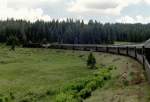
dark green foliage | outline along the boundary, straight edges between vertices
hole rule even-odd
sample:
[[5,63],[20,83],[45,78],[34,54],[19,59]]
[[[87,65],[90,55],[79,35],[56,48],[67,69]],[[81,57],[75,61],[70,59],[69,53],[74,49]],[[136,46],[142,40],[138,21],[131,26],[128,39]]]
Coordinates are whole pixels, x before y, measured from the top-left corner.
[[45,93],[46,94],[36,93],[31,92],[27,93],[24,97],[19,100],[19,102],[35,102],[39,99],[45,96],[47,94]]
[[91,53],[93,52],[91,52],[88,57],[87,62],[87,66],[92,69],[97,68],[95,67],[96,61],[96,60],[93,54]]
[[4,98],[5,102],[9,102],[9,101],[8,97],[6,97]]
[[122,80],[124,85],[124,86],[128,86],[129,85],[129,81],[127,80]]
[[[104,86],[104,85],[111,77],[111,70],[112,70],[116,69],[113,67],[109,67],[107,68],[102,68],[95,74],[92,75],[94,76],[91,76],[84,78],[74,80],[65,85],[59,90],[48,90],[43,94],[39,93],[35,93],[31,92],[28,93],[20,100],[17,102],[35,102],[43,97],[47,96],[56,95],[56,97],[55,102],[83,102],[83,100],[89,97],[93,91],[100,87],[100,88]],[[10,102],[14,100],[15,98],[14,93],[10,92],[8,97],[6,97],[2,95],[0,95],[0,102]]]
[[72,94],[68,93],[61,93],[57,95],[56,102],[83,102],[81,100],[76,97]]
[[17,46],[17,37],[13,35],[12,35],[8,37],[7,41],[7,45],[11,45],[11,50],[13,50],[14,52],[15,48],[16,44]]
[[43,44],[47,44],[47,39],[44,38],[41,43]]
[[23,98],[20,102],[33,102],[33,99],[31,97],[27,96]]
[[10,97],[13,101],[15,98],[15,97],[11,91],[10,93]]
[[91,96],[91,94],[92,90],[89,88],[84,88],[84,89],[80,91],[79,96],[84,99],[85,99],[90,96]]
[[91,90],[92,91],[96,89],[98,84],[97,85],[97,81],[93,80],[91,82],[87,84],[87,88]]
[[55,93],[55,91],[51,90],[47,90],[46,93],[46,95],[54,95]]
[[104,68],[99,71],[99,73],[97,73],[91,77],[81,79],[73,81],[74,82],[71,82],[63,87],[64,88],[60,89],[60,93],[58,93],[58,95],[56,97],[56,102],[81,102],[88,97],[91,96],[92,91],[93,91],[99,87],[103,87],[106,81],[110,79],[111,77],[111,70],[115,69],[113,68],[107,67],[109,68]]
[[10,34],[15,34],[18,39],[19,39],[19,43],[23,44],[31,42],[36,43],[56,43],[54,42],[61,43],[80,44],[113,44],[114,41],[122,41],[135,42],[139,42],[147,40],[150,36],[150,29],[149,31],[150,25],[148,24],[112,24],[108,23],[104,24],[101,23],[96,21],[90,20],[88,24],[85,24],[83,21],[79,20],[73,21],[73,19],[67,19],[67,21],[65,21],[59,22],[58,20],[54,20],[49,22],[39,21],[32,23],[26,21],[20,20],[15,20],[11,19],[11,20],[4,21],[0,21],[0,42],[7,42],[7,38],[8,38]]
[[2,95],[0,97],[0,102],[10,102],[8,97],[6,97]]
[[0,102],[4,102],[2,97],[1,99],[0,97]]

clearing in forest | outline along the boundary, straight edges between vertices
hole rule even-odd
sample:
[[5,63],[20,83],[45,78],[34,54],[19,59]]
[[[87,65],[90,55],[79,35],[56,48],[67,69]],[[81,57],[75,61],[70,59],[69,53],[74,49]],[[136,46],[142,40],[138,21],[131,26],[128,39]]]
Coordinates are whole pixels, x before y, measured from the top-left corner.
[[[32,102],[29,100],[36,100],[36,102],[54,102],[56,96],[59,88],[63,87],[66,83],[70,83],[72,80],[90,77],[100,69],[96,69],[92,70],[87,68],[86,63],[87,57],[90,52],[74,51],[59,50],[51,49],[36,49],[20,48],[16,48],[16,51],[10,51],[8,47],[1,45],[0,48],[0,97],[5,98],[7,100],[11,100],[11,102]],[[93,91],[91,97],[85,99],[85,102],[144,102],[148,101],[149,97],[150,88],[144,76],[144,72],[141,65],[136,61],[128,57],[97,52],[94,53],[97,62],[96,66],[99,68],[106,67],[111,65],[116,66],[117,69],[112,71],[112,79],[105,83],[104,87],[96,89],[98,90]]]

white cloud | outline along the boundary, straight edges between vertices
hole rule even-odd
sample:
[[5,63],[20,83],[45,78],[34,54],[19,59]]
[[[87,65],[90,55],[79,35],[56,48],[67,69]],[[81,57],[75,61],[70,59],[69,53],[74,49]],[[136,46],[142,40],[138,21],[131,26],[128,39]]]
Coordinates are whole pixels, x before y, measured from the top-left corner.
[[42,9],[39,8],[35,9],[19,8],[21,9],[6,8],[1,8],[0,11],[0,18],[1,20],[5,20],[9,18],[10,20],[10,18],[19,19],[27,20],[33,22],[35,22],[37,20],[42,20],[47,21],[51,20],[50,16],[44,14]]
[[150,4],[150,0],[144,0],[144,2]]
[[[18,19],[29,20],[27,21],[35,22],[37,20],[42,20],[47,21],[51,20],[51,17],[48,15],[44,14],[43,10],[40,8],[34,8],[36,9],[30,8],[9,8],[7,5],[7,4],[9,0],[8,1],[4,0],[0,0],[0,20],[6,20],[11,18]],[[35,0],[29,0],[32,2]],[[14,0],[14,2],[16,1],[18,0]],[[23,0],[21,0],[22,2],[23,4]]]
[[82,13],[89,14],[96,14],[100,15],[98,14],[109,15],[119,15],[123,9],[124,8],[131,4],[136,4],[143,1],[144,0],[76,0],[72,2],[68,5],[70,5],[72,6],[69,6],[68,11],[76,13],[79,13],[84,14]]
[[142,24],[150,23],[150,16],[146,16],[148,17],[139,15],[134,17],[126,16],[122,17],[116,20],[116,22],[123,23],[133,23],[131,24],[136,23],[144,23]]
[[122,17],[116,20],[116,22],[123,23],[135,23],[135,19],[131,18],[133,17],[127,16],[123,16],[125,17]]
[[[142,2],[144,2],[148,4],[150,4],[150,0],[0,0],[0,20],[6,20],[7,18],[22,19],[29,20],[33,22],[39,19],[44,20],[46,21],[51,20],[51,16],[58,19],[63,20],[68,17],[84,19],[84,20],[91,19],[92,17],[96,19],[100,19],[97,17],[101,16],[105,18],[106,20],[106,16],[111,18],[121,16],[121,11],[125,8],[132,4],[138,4]],[[136,21],[144,22],[148,21],[148,19],[149,17],[138,16],[136,17],[125,16],[118,19],[117,21],[124,22],[138,22]],[[147,19],[147,20],[143,20],[143,19]],[[106,21],[111,21],[109,20],[108,20]],[[68,4],[67,6],[65,5]]]
[[[5,0],[6,1],[7,1],[7,5],[8,7],[19,8],[23,8],[21,7],[26,8],[24,7],[29,8],[33,8],[34,6],[34,8],[38,6],[41,6],[43,4],[48,5],[46,4],[51,5],[57,5],[55,4],[63,2],[63,0]],[[5,1],[3,0],[1,0],[0,1]]]

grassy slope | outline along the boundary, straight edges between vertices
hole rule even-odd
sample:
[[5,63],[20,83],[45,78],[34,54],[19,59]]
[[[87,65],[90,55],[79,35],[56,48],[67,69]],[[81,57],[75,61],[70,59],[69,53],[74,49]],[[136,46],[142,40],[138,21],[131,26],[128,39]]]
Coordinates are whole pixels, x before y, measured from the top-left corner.
[[48,90],[52,89],[53,90],[57,89],[66,82],[73,79],[80,77],[84,77],[91,74],[92,71],[86,69],[85,63],[84,59],[79,58],[80,53],[75,55],[70,51],[64,51],[45,49],[27,49],[17,48],[15,52],[9,50],[8,48],[4,47],[5,48],[0,48],[0,84],[0,93],[3,94],[7,94],[11,92],[15,94],[16,100],[18,100],[25,96],[26,94],[30,92],[40,94],[38,93],[43,93]]
[[[149,90],[150,90],[149,84],[146,80],[144,74],[143,74],[144,72],[141,65],[135,61],[131,59],[126,57],[124,58],[117,56],[118,57],[111,55],[110,56],[106,55],[106,57],[100,62],[107,64],[105,63],[112,64],[113,64],[117,66],[117,70],[112,73],[113,74],[113,78],[105,85],[106,86],[100,89],[97,89],[96,91],[91,94],[93,95],[84,101],[86,102],[149,102],[150,100],[150,94]],[[123,80],[128,80],[128,85],[127,85],[123,83]],[[124,78],[126,79],[123,79]]]
[[[6,95],[10,93],[11,91],[15,96],[15,101],[17,101],[23,98],[24,98],[24,96],[30,92],[37,94],[42,94],[46,92],[48,90],[56,90],[64,84],[69,81],[76,78],[85,77],[95,73],[93,72],[97,70],[90,70],[86,68],[86,60],[88,52],[78,52],[58,50],[44,49],[29,49],[17,48],[15,52],[11,51],[8,50],[10,49],[4,46],[0,46],[0,94],[4,94]],[[135,61],[127,57],[119,56],[108,54],[99,53],[95,53],[95,55],[97,59],[97,66],[114,65],[118,66],[117,67],[117,71],[113,73],[114,77],[121,73],[122,73],[127,70],[140,70],[140,72],[142,72],[142,68],[140,64],[139,64]],[[87,100],[89,102],[101,102],[99,101],[95,101],[99,96],[100,98],[101,94],[105,94],[100,90],[96,90],[92,97]],[[43,97],[45,98],[41,98],[40,102],[48,102],[53,101],[53,97]],[[147,93],[149,91],[145,89],[148,84],[144,82],[143,89],[139,88],[140,85],[137,85],[137,88],[143,92],[144,89]],[[113,90],[113,88],[108,88],[109,90],[106,90],[106,94],[110,90]],[[131,86],[132,89],[136,91],[136,87],[135,85],[133,89]],[[108,83],[108,87],[110,87],[109,85]],[[132,102],[136,102],[138,101],[134,101]],[[112,94],[114,94],[112,91]],[[105,95],[103,96],[106,97]]]

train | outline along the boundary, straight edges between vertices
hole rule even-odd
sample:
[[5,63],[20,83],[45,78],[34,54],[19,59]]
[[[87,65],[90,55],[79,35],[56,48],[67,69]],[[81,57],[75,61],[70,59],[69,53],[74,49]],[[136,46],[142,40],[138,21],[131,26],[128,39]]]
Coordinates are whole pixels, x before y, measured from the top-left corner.
[[49,48],[56,49],[73,50],[85,51],[102,52],[115,54],[127,56],[131,57],[135,59],[140,63],[143,65],[144,70],[145,70],[148,81],[150,82],[150,47],[147,45],[149,45],[148,41],[150,42],[150,39],[144,43],[140,44],[117,45],[107,45],[85,44],[46,44],[32,43],[25,45],[24,46],[24,47],[33,48]]

